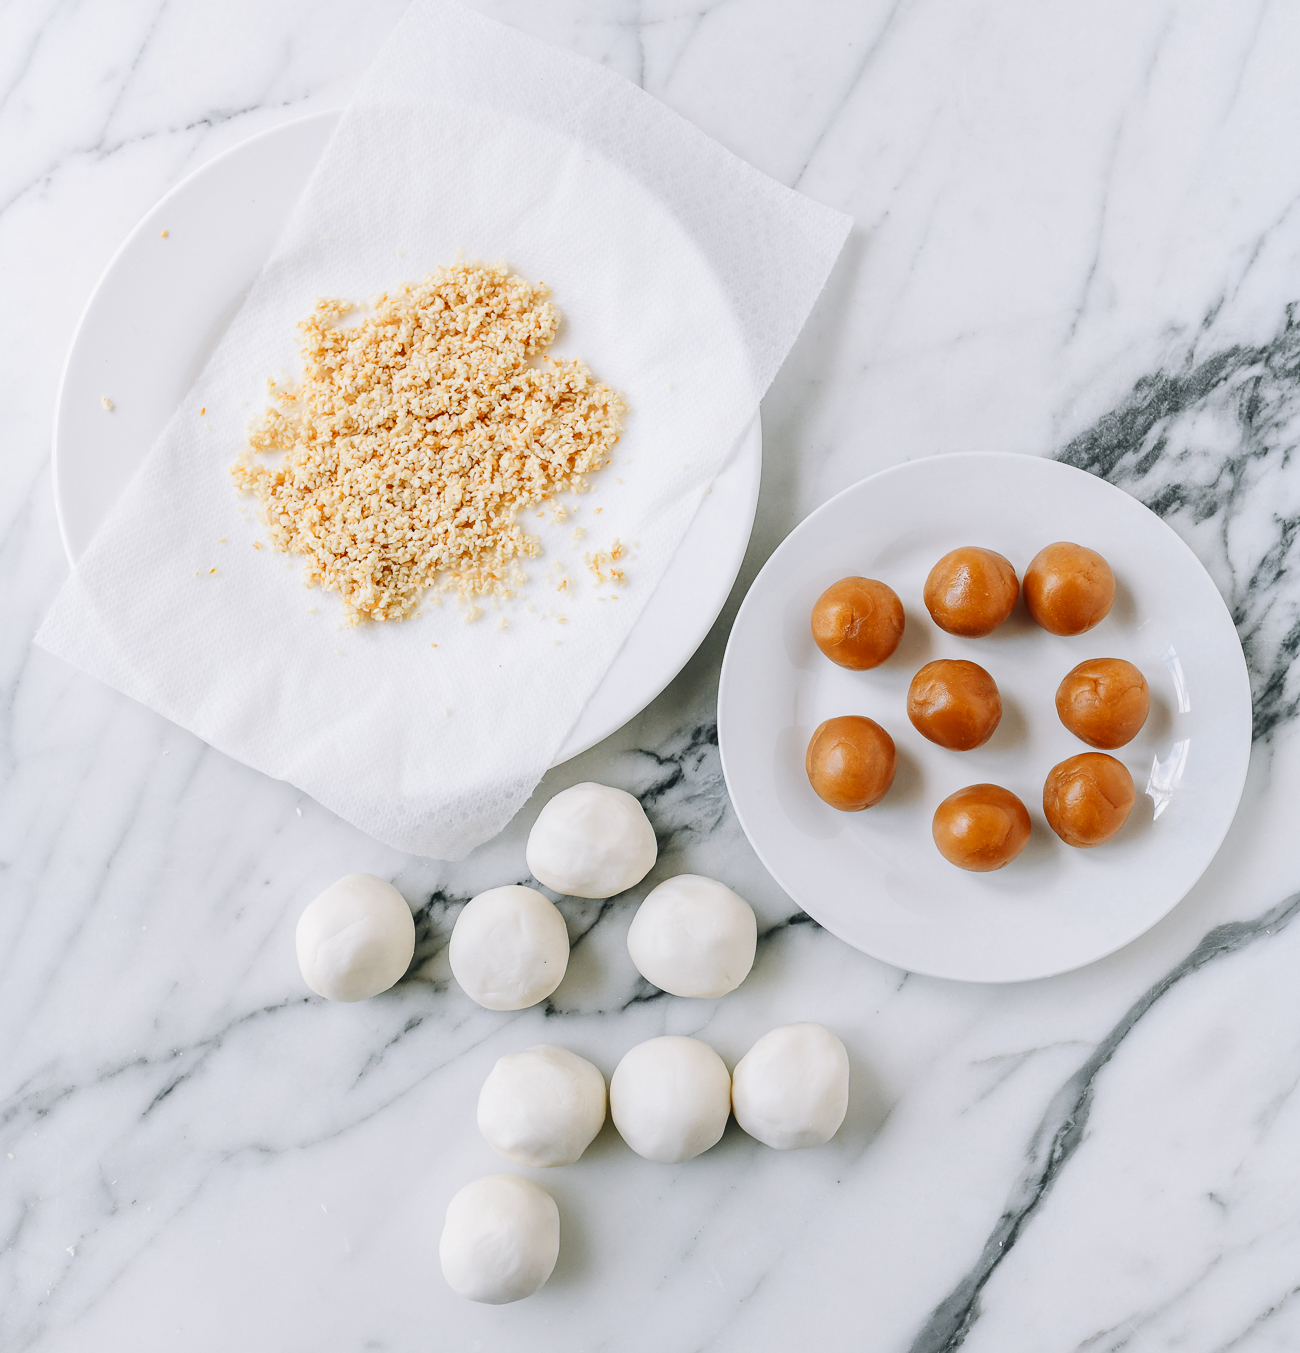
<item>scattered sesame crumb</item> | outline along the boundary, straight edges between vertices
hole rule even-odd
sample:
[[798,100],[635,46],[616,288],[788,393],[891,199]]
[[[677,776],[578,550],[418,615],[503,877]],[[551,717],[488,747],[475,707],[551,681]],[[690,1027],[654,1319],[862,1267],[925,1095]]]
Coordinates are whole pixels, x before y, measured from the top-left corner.
[[101,397],[101,402],[104,408],[108,411],[113,411],[115,407],[114,402],[107,396]]
[[253,549],[260,549],[262,544],[258,541],[253,541]]
[[228,543],[227,538],[223,537],[219,537],[217,543]]
[[431,643],[431,647],[436,649],[439,645],[437,643],[433,643],[432,645]]
[[206,406],[200,408],[200,416],[204,416],[206,413]]
[[614,567],[614,561],[620,560],[625,554],[627,549],[616,538],[609,549],[584,554],[584,561],[595,579],[598,586],[610,581],[621,582],[625,579],[622,569]]
[[213,567],[209,569],[209,574],[217,574],[217,567]]
[[602,512],[603,508],[598,507],[593,510],[593,511],[596,516]]
[[450,708],[444,708],[443,712],[445,717],[450,717],[451,713]]
[[621,485],[623,482],[621,478],[616,478],[615,482]]
[[498,624],[497,628],[503,631],[508,628],[508,617],[502,616]]
[[567,623],[567,617],[561,615],[557,615],[556,619],[558,623],[563,624]]
[[466,612],[465,619],[466,624],[472,623],[478,620],[482,613],[482,609],[476,605],[471,605]]
[[583,538],[586,534],[585,528],[577,527],[573,530],[572,539],[575,542]]
[[170,232],[166,229],[161,230],[161,238],[168,238]]

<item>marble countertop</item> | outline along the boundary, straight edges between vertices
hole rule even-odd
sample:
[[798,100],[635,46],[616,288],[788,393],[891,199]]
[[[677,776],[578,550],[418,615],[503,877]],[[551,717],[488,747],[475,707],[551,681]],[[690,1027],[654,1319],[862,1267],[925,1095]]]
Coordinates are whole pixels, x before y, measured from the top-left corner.
[[[1300,210],[1300,9],[1279,4],[838,2],[614,0],[478,0],[479,9],[618,69],[769,174],[853,215],[857,224],[826,293],[764,404],[765,466],[758,524],[733,600],[696,658],[646,713],[601,746],[553,772],[506,834],[456,866],[401,856],[29,645],[66,568],[50,494],[49,423],[65,348],[94,281],[138,217],[199,162],[275,122],[340,104],[402,9],[402,0],[194,0],[180,7],[151,0],[23,1],[0,12],[0,285],[3,289],[3,725],[0,729],[0,1348],[55,1353],[612,1350],[616,1353],[802,1349],[993,1353],[1300,1348],[1299,860],[1296,851],[1300,505]],[[743,590],[784,533],[835,490],[900,459],[968,448],[1057,456],[1116,482],[1160,513],[1197,551],[1228,600],[1251,668],[1257,736],[1242,810],[1210,872],[1163,924],[1113,958],[1053,980],[994,988],[913,977],[854,952],[796,911],[756,861],[731,812],[719,765],[714,708],[721,649]],[[610,1070],[629,1045],[662,1032],[699,1033],[732,1062],[768,1027],[799,1018],[826,1022],[848,1045],[855,1083],[848,1121],[826,1149],[775,1154],[730,1127],[719,1147],[680,1168],[639,1160],[608,1126],[580,1165],[545,1174],[566,1222],[559,1268],[538,1297],[498,1309],[454,1299],[438,1274],[437,1238],[450,1194],[500,1164],[474,1128],[472,1101],[496,1056],[541,1041],[561,1041]],[[663,842],[657,872],[630,898],[566,908],[575,945],[569,977],[549,1004],[511,1016],[479,1010],[448,979],[445,938],[465,898],[522,874],[526,828],[549,793],[584,778],[617,783],[639,794]],[[639,982],[622,945],[636,897],[657,879],[687,869],[723,878],[756,905],[762,938],[753,977],[723,1002],[676,1001]],[[418,975],[359,1007],[305,998],[291,931],[304,903],[343,872],[391,877],[417,911]]]

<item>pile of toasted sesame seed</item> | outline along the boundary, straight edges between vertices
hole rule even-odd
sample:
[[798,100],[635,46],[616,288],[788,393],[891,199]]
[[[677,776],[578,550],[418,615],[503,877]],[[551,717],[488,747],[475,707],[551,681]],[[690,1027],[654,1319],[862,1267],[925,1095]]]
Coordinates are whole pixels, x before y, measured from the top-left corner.
[[[249,448],[231,470],[238,486],[257,495],[278,548],[307,556],[306,583],[339,592],[349,621],[399,619],[412,613],[427,588],[454,589],[464,596],[506,595],[524,579],[517,560],[540,553],[538,543],[515,522],[517,513],[565,489],[584,491],[586,474],[606,466],[619,435],[622,400],[577,360],[535,359],[551,344],[560,320],[546,288],[510,274],[506,266],[457,263],[379,298],[359,322],[344,327],[338,322],[355,308],[347,301],[323,299],[302,325],[304,377],[297,389],[271,388],[275,402],[249,432]],[[285,452],[276,465],[259,462],[256,454]]]

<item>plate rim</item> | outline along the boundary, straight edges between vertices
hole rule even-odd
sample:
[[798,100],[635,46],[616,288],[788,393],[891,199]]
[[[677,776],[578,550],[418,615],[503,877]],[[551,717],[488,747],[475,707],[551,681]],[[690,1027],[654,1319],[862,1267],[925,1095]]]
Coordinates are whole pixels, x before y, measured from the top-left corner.
[[[849,484],[813,509],[778,543],[751,584],[733,622],[721,666],[717,704],[719,755],[729,799],[747,840],[774,882],[821,927],[853,948],[878,961],[917,975],[980,985],[1008,985],[1047,979],[1078,970],[1119,952],[1166,919],[1196,886],[1219,852],[1236,817],[1247,778],[1253,741],[1250,734],[1253,700],[1248,669],[1234,622],[1217,584],[1191,546],[1171,526],[1133,495],[1097,475],[1046,455],[1000,451],[957,451],[903,460]],[[1206,580],[1234,635],[1235,669],[1246,711],[1246,742],[1235,772],[1230,801],[1231,809],[1200,871],[1160,914],[1111,947],[1073,962],[1018,976],[981,977],[941,970],[943,965],[907,966],[872,952],[814,914],[772,866],[766,852],[752,834],[733,786],[727,748],[729,737],[725,731],[730,675],[733,681],[734,640],[769,570],[776,571],[791,542],[837,502],[884,478],[913,470],[917,465],[936,465],[946,461],[969,461],[971,457],[1019,466],[1028,463],[1054,466],[1070,474],[1080,474],[1128,498],[1171,535]]]
[[55,393],[54,412],[51,429],[51,475],[56,517],[61,540],[70,568],[76,568],[77,558],[68,536],[60,490],[60,430],[72,361],[87,322],[109,277],[135,242],[161,210],[202,176],[227,158],[244,151],[253,143],[310,122],[336,120],[342,112],[342,107],[314,111],[290,118],[251,134],[195,166],[151,205],[123,238],[98,275],[79,314],[68,343]]
[[[736,537],[722,567],[709,572],[724,583],[687,633],[691,645],[678,650],[680,658],[655,676],[653,693],[634,709],[628,709],[616,723],[610,717],[584,730],[583,718],[605,683],[614,676],[627,639],[557,751],[552,769],[591,749],[634,719],[668,687],[690,661],[722,613],[743,563],[752,535],[761,485],[762,457],[761,412],[756,407],[752,421],[745,428],[714,482],[730,472],[741,476]],[[155,225],[158,218],[178,197],[193,190],[195,183],[228,159],[247,152],[255,143],[283,136],[310,123],[335,125],[345,109],[337,107],[302,113],[255,132],[199,163],[150,206],[115,249],[96,280],[78,316],[67,345],[55,395],[51,435],[51,482],[59,536],[70,568],[75,569],[78,557],[72,546],[65,517],[64,492],[68,461],[60,449],[65,406],[70,397],[69,378],[87,325],[111,277],[140,238]],[[644,620],[674,565],[676,553],[645,605],[628,638]],[[699,508],[683,536],[684,543],[698,520]]]

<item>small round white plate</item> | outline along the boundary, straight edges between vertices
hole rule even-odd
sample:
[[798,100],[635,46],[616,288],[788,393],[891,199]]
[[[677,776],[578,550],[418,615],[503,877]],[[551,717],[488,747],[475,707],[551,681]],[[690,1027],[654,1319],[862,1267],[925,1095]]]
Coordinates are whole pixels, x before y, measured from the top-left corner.
[[[73,564],[199,374],[260,271],[338,119],[337,111],[305,116],[249,139],[202,166],[166,195],[125,241],[98,282],[74,335],[58,394],[53,444],[53,468],[57,513],[65,550]],[[761,470],[761,431],[758,415],[711,488],[662,580],[609,671],[558,753],[557,765],[606,738],[649,704],[684,666],[717,618],[741,565],[753,523]],[[112,391],[114,417],[105,418],[101,398]]]
[[[1171,910],[1205,870],[1228,830],[1243,788],[1251,742],[1251,695],[1242,651],[1229,612],[1202,565],[1175,533],[1135,499],[1104,481],[1058,462],[1027,456],[971,453],[910,462],[857,483],[812,513],[773,553],[740,608],[726,651],[719,695],[720,754],[731,798],[750,842],[775,879],[810,916],[859,950],[913,972],[970,981],[1009,982],[1054,975],[1099,959],[1138,937]],[[1152,713],[1140,735],[1114,754],[1131,769],[1140,796],[1129,821],[1111,842],[1089,851],[1067,847],[1047,827],[1041,811],[1042,782],[1053,764],[1088,749],[1060,724],[1053,700],[1061,678],[1080,661],[1104,655],[1125,658],[1140,666],[1152,690]],[[1021,601],[1008,623],[981,641],[948,636],[932,623],[922,603],[923,580],[937,559],[958,545],[983,545],[1007,556],[1020,574],[1042,545],[1073,540],[1102,552],[1117,575],[1117,598],[1109,617],[1083,637],[1058,638],[1032,624]],[[848,713],[873,717],[896,739],[899,766],[890,795],[865,813],[839,813],[816,798],[803,770],[807,742],[820,721]],[[924,663],[938,657],[967,658],[990,670],[1004,696],[1003,722],[984,748],[957,754],[928,743],[909,723],[904,705],[910,679]],[[839,577],[856,574],[881,579],[901,596],[908,620],[900,650],[875,671],[850,672],[824,659],[812,642],[808,616],[819,594]],[[934,809],[949,793],[980,781],[997,783],[1015,792],[1030,810],[1034,829],[1023,855],[999,872],[973,875],[942,859],[930,835]]]

